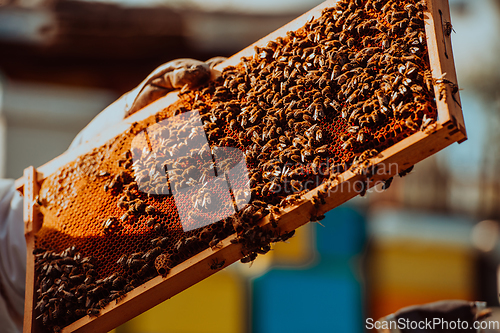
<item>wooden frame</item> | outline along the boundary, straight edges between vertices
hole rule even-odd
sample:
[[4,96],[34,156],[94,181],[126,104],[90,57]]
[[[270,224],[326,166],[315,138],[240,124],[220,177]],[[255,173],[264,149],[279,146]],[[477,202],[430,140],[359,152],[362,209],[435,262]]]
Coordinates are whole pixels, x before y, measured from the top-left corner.
[[35,234],[41,229],[41,220],[38,214],[36,199],[36,196],[39,190],[39,185],[37,179],[37,173],[34,167],[31,166],[25,169],[23,174],[24,182],[23,218],[25,225],[25,236],[27,248],[26,284],[25,293],[25,302],[23,328],[24,332],[36,332],[38,329],[37,322],[33,312],[36,304],[35,283],[35,262],[33,253],[35,242]]
[[[241,258],[241,244],[234,244],[230,241],[237,236],[232,235],[221,242],[222,247],[214,250],[209,248],[173,268],[166,278],[158,276],[129,292],[122,300],[107,305],[97,317],[84,317],[62,329],[62,333],[71,332],[106,332],[164,301]],[[436,98],[438,110],[438,121],[428,130],[424,132],[420,131],[395,144],[370,160],[370,165],[377,165],[387,172],[374,174],[371,178],[372,184],[389,178],[455,142],[461,142],[467,139],[458,92],[452,91],[453,86],[445,83],[446,91],[442,99]],[[153,103],[110,129],[104,134],[94,140],[63,154],[39,168],[37,174],[32,167],[25,171],[24,177],[17,181],[18,188],[25,193],[25,219],[27,226],[28,260],[24,333],[37,331],[32,313],[34,292],[33,270],[34,260],[32,253],[33,235],[39,227],[34,201],[38,190],[36,178],[39,182],[67,163],[88,152],[127,130],[133,122],[142,120],[154,114],[177,100],[177,93],[172,93]],[[281,231],[286,232],[296,229],[310,221],[311,216],[322,214],[338,206],[359,194],[356,189],[356,182],[366,182],[366,176],[359,172],[345,171],[329,188],[330,194],[325,199],[326,203],[317,209],[310,200],[320,191],[325,190],[326,183],[303,195],[302,200],[297,204],[282,210],[278,223]],[[444,78],[456,84],[456,77],[450,39],[445,33],[445,23],[450,21],[448,0],[427,0],[428,9],[424,20],[433,79]],[[236,65],[243,56],[253,55],[254,46],[264,46],[268,41],[284,35],[290,30],[296,30],[301,27],[313,16],[318,17],[324,8],[333,6],[336,1],[329,0],[325,2],[221,63],[215,68],[220,70],[229,65]],[[225,264],[217,270],[212,270],[210,266],[214,259]],[[269,223],[269,218],[265,216],[260,223],[265,226]],[[441,85],[435,85],[435,92],[438,97]],[[398,165],[395,170],[391,169],[391,165]]]

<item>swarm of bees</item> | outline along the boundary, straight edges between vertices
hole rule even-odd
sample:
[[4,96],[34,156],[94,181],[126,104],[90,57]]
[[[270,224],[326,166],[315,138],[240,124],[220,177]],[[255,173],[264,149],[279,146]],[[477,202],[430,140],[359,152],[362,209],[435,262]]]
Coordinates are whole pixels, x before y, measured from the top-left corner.
[[[312,19],[301,28],[255,49],[254,56],[242,59],[239,65],[225,68],[218,79],[196,90],[179,92],[180,102],[150,119],[133,125],[129,131],[108,144],[80,158],[46,180],[42,186],[44,225],[37,238],[38,317],[48,329],[55,331],[84,315],[97,315],[101,307],[157,275],[168,276],[171,268],[203,250],[218,251],[221,240],[236,233],[231,242],[242,245],[242,262],[251,263],[258,255],[270,252],[272,243],[289,239],[295,232],[282,232],[277,225],[281,209],[303,201],[302,194],[325,182],[332,183],[344,170],[367,167],[365,161],[400,140],[418,131],[430,128],[437,116],[433,85],[454,86],[444,78],[433,79],[430,71],[423,20],[426,2],[414,0],[340,0],[334,7],[325,9],[320,17]],[[244,153],[249,175],[239,181],[248,182],[251,193],[233,193],[234,198],[250,196],[252,201],[230,217],[184,233],[177,210],[191,207],[190,218],[198,221],[226,207],[214,204],[220,193],[203,189],[203,185],[213,178],[213,147],[235,147]],[[205,134],[184,125],[161,121],[194,110],[199,113]],[[227,158],[216,166],[227,171],[237,163],[237,158]],[[171,195],[197,186],[202,188],[179,200]],[[326,192],[319,192],[312,200],[316,209],[325,203]],[[142,147],[133,142],[146,127],[149,135]],[[225,265],[224,259],[210,262],[207,269],[218,270]],[[270,226],[262,227],[257,222],[269,215]],[[325,216],[316,214],[310,220],[319,223]],[[206,136],[209,145],[203,145],[197,138]],[[89,258],[77,254],[74,245]],[[392,178],[385,181],[385,189],[391,184]],[[83,195],[78,193],[77,188],[85,188]],[[71,185],[60,179],[72,179]]]
[[116,300],[123,296],[127,291],[132,289],[133,285],[127,285],[125,280],[120,274],[116,273],[103,279],[98,279],[95,267],[95,259],[91,257],[83,257],[73,245],[60,253],[52,251],[44,251],[39,249],[35,251],[35,267],[39,289],[35,290],[38,298],[35,309],[39,314],[37,318],[46,327],[50,328],[55,332],[59,331],[64,326],[85,315],[97,315],[102,307],[111,301]]

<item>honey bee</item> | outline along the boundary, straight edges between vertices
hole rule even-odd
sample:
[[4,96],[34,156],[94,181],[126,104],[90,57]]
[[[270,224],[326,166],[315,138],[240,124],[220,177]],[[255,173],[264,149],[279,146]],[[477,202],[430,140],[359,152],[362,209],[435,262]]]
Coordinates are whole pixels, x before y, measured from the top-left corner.
[[46,312],[45,312],[41,314],[37,317],[36,316],[36,320],[42,320],[43,325],[47,325],[49,321],[49,314]]
[[431,92],[433,91],[433,87],[434,81],[432,77],[432,72],[431,74],[430,70],[426,70],[425,72],[424,70],[424,74],[423,76],[424,82],[428,91]]
[[210,265],[209,265],[211,270],[218,270],[222,268],[225,264],[225,260],[219,261],[218,258],[214,258],[216,259],[213,259]]
[[411,172],[413,170],[414,166],[412,166],[404,170],[398,174],[400,177],[404,177],[405,176]]
[[49,304],[49,297],[48,295],[44,295],[40,301],[39,301],[35,307],[36,310],[40,310],[42,313],[45,311],[45,307]]
[[71,282],[77,284],[78,284],[84,281],[85,277],[83,274],[79,274],[77,275],[73,275],[69,277]]
[[141,213],[145,207],[145,205],[144,201],[140,199],[136,199],[130,207],[129,209],[131,209],[132,213]]
[[145,253],[141,258],[147,262],[150,262],[156,259],[157,256],[162,253],[162,248],[158,246],[152,249],[151,249]]
[[411,118],[407,118],[405,121],[406,126],[411,129],[414,130],[418,130],[419,128]]
[[105,290],[102,285],[101,287],[100,285],[88,291],[88,295],[93,297],[97,297],[102,294],[105,293]]
[[109,218],[105,220],[102,224],[103,228],[106,233],[116,232],[119,228],[119,222],[118,218],[114,217],[109,217]]
[[433,120],[432,118],[428,117],[427,116],[425,113],[422,119],[422,123],[420,129],[420,131],[425,131],[426,128],[430,125]]
[[249,263],[253,262],[256,258],[257,257],[257,253],[254,252],[244,257],[240,260],[242,264],[243,263]]
[[326,202],[324,198],[317,195],[316,195],[311,198],[311,201],[316,210],[317,210],[321,207],[319,206],[326,204]]
[[97,174],[98,177],[106,177],[110,175],[110,173],[108,171],[104,170],[100,170]]
[[100,314],[100,310],[96,308],[90,308],[87,310],[87,314],[92,317],[96,317]]
[[129,268],[135,271],[139,269],[143,266],[144,266],[145,262],[143,259],[138,259],[143,256],[141,252],[140,256],[137,257],[133,255],[130,256],[126,263],[127,263],[128,268]]
[[271,245],[267,244],[267,245],[262,246],[256,249],[256,253],[263,255],[267,253],[271,250]]
[[215,251],[216,250],[222,248],[222,244],[220,244],[220,240],[215,236],[209,243],[210,248]]
[[393,180],[393,177],[391,177],[389,178],[383,182],[382,189],[385,190],[389,188]]
[[152,273],[152,266],[150,263],[146,262],[137,272],[138,276],[142,278],[144,278],[151,275]]
[[121,267],[125,269],[127,266],[127,261],[128,259],[126,254],[123,254],[118,260],[116,263],[121,266]]
[[119,289],[123,288],[126,283],[126,280],[121,276],[117,276],[112,279],[112,283],[111,284],[114,289]]
[[116,304],[118,304],[118,301],[122,299],[125,295],[126,293],[124,291],[120,291],[112,290],[110,293],[110,301],[116,300]]
[[130,221],[132,220],[129,220],[130,214],[127,212],[126,212],[120,217],[120,221],[123,223],[127,223],[125,222]]
[[151,206],[147,205],[149,206],[146,206],[145,210],[146,214],[150,215],[154,215],[156,214],[156,210],[155,207]]
[[163,229],[163,225],[160,223],[156,223],[154,226],[154,228],[155,232],[160,233],[161,233]]
[[368,188],[366,181],[362,181],[364,182],[356,182],[355,187],[356,192],[358,192],[361,197],[365,196],[366,192],[367,192]]
[[157,222],[158,221],[154,218],[150,218],[146,221],[146,225],[149,227],[154,227],[154,226]]
[[353,145],[354,138],[352,137],[348,139],[341,145],[342,149],[346,150],[351,148]]
[[449,85],[451,88],[452,97],[455,102],[461,107],[455,96],[455,95],[459,90],[459,89],[458,85],[457,85],[451,81],[444,78],[446,74],[445,72],[439,79],[434,80],[435,84],[437,84],[439,88],[438,95],[439,93],[439,100],[441,100],[446,97],[446,85]]
[[82,317],[86,315],[87,315],[87,311],[84,309],[76,309],[75,312],[76,316],[78,317]]
[[325,215],[313,215],[312,217],[311,215],[310,222],[312,222],[317,223],[324,227],[325,227],[322,223],[318,222],[324,219],[325,217]]
[[281,241],[285,242],[286,241],[292,237],[294,236],[295,232],[295,230],[293,230],[291,231],[283,234],[278,237],[278,240]]
[[167,237],[159,237],[152,240],[151,239],[151,244],[154,246],[158,246],[162,248],[166,248],[169,244],[169,238]]

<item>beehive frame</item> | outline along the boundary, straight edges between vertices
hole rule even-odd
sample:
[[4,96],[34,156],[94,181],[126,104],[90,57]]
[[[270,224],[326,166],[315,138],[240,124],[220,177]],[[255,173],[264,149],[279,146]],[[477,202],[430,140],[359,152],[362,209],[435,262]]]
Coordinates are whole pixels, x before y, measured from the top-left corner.
[[[208,248],[173,268],[166,278],[158,276],[131,291],[120,302],[108,304],[97,317],[86,316],[63,328],[61,332],[106,332],[114,328],[242,258],[242,245],[230,243],[237,235],[233,235],[221,241],[222,248],[214,249]],[[36,210],[36,199],[39,183],[58,169],[127,130],[134,122],[143,120],[176,101],[177,93],[171,93],[141,110],[112,128],[94,140],[65,153],[35,170],[33,167],[26,169],[23,178],[17,180],[17,187],[24,192],[25,202],[25,231],[28,249],[28,257],[24,327],[24,332],[39,332],[34,316],[34,258],[32,252],[34,245],[34,235],[40,227],[41,221]],[[369,160],[371,165],[384,166],[388,173],[372,175],[372,184],[393,177],[399,170],[404,170],[455,142],[461,142],[467,139],[458,91],[453,91],[451,85],[445,85],[445,96],[436,99],[438,114],[438,119],[431,130],[420,131],[402,140]],[[450,37],[445,31],[446,22],[450,22],[448,0],[427,0],[427,9],[425,13],[425,28],[432,75],[434,79],[445,77],[450,82],[457,83]],[[320,186],[304,194],[301,203],[283,209],[278,220],[279,227],[284,233],[293,230],[310,221],[312,215],[325,213],[359,194],[354,185],[357,181],[364,181],[362,174],[349,170],[339,177],[334,187],[342,186],[342,191],[338,191],[325,199],[326,203],[317,212],[311,200],[325,185]],[[220,71],[226,66],[238,64],[241,57],[254,55],[254,46],[265,46],[269,40],[273,40],[291,30],[297,30],[313,17],[319,17],[324,8],[332,7],[337,1],[327,1],[234,55],[216,67]],[[214,259],[225,264],[221,267],[215,270],[209,268]],[[260,221],[260,225],[266,225],[270,222],[267,216]],[[434,86],[436,96],[443,93],[438,85]],[[397,164],[398,169],[393,170],[388,166]]]

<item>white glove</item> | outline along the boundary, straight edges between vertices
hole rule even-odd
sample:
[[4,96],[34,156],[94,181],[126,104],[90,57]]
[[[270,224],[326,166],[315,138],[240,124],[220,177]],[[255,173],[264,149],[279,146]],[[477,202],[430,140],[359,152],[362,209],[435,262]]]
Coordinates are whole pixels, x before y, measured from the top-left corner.
[[26,263],[26,244],[24,234],[23,211],[23,200],[19,192],[15,190],[14,180],[8,179],[0,179],[0,325],[0,331],[8,333],[21,332],[22,326],[24,306]]

